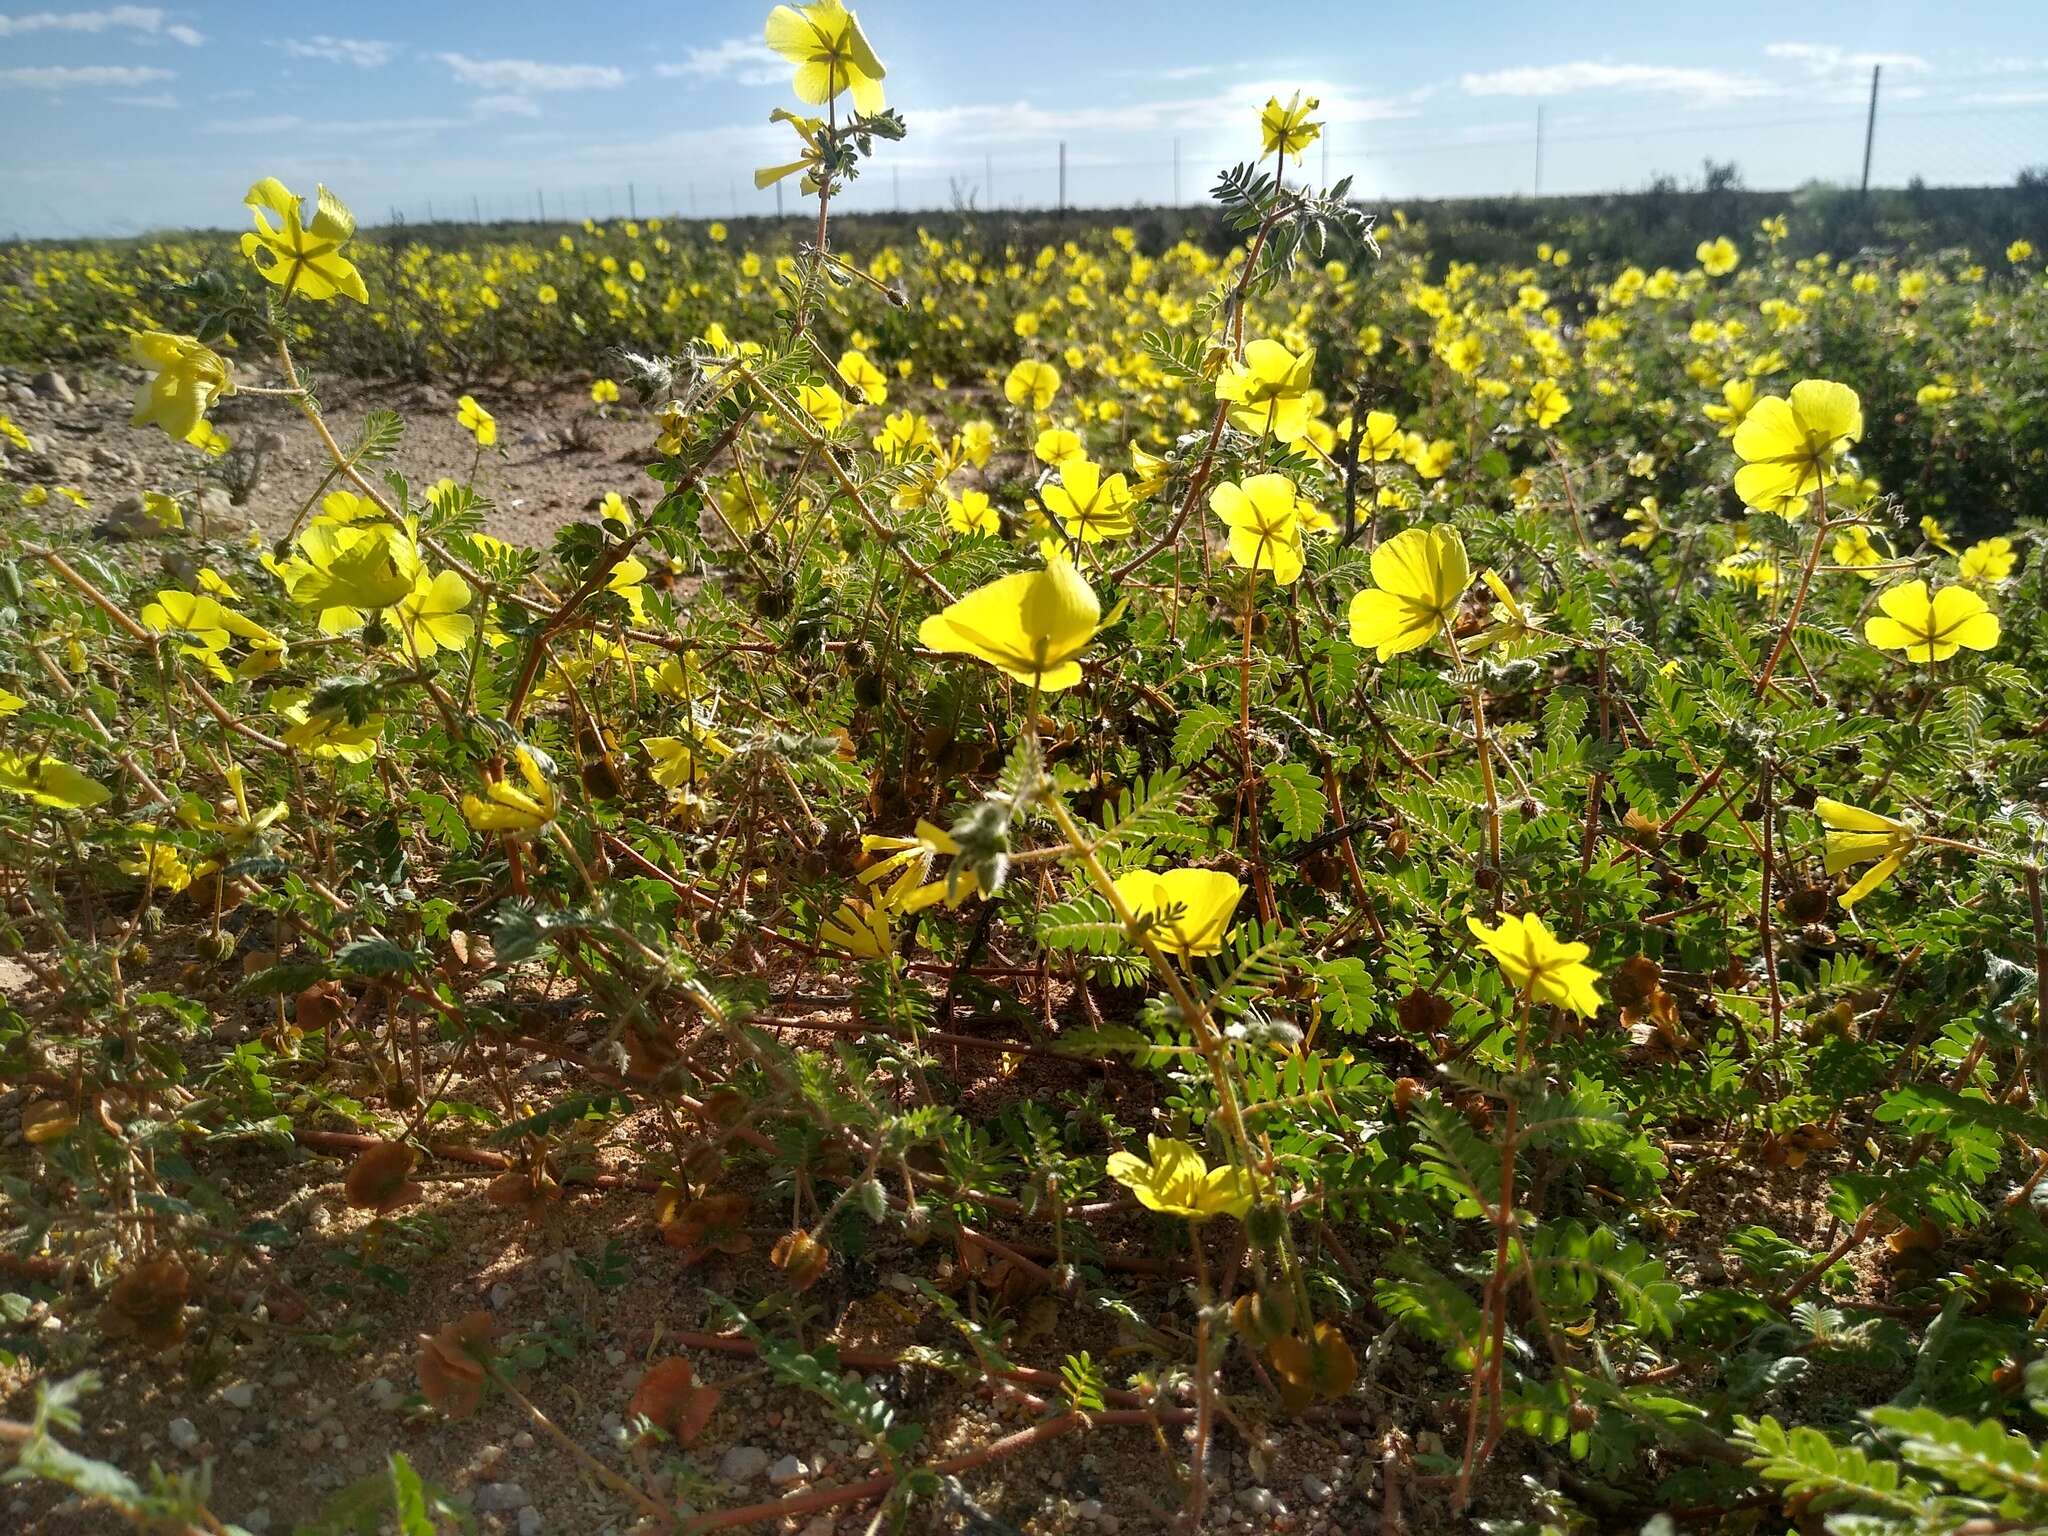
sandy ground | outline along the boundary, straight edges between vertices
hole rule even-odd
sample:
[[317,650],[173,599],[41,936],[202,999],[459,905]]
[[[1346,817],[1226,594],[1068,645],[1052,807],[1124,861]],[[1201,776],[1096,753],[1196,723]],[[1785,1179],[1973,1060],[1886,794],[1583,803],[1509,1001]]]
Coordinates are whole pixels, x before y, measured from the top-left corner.
[[[371,409],[396,409],[407,423],[396,455],[377,469],[395,469],[417,488],[447,476],[470,479],[493,503],[485,529],[508,540],[544,547],[558,527],[579,516],[608,490],[639,495],[655,488],[641,470],[652,458],[654,429],[649,414],[623,402],[601,417],[589,398],[589,380],[512,383],[477,396],[498,420],[499,443],[479,456],[473,438],[455,419],[457,395],[439,385],[314,381],[336,437],[347,447]],[[34,452],[12,455],[0,473],[19,483],[74,487],[88,496],[93,514],[104,515],[141,489],[167,490],[186,500],[194,488],[197,457],[153,426],[131,427],[132,402],[143,376],[136,369],[119,366],[63,373],[65,401],[39,371],[0,369],[0,408],[31,436]],[[242,394],[223,401],[212,418],[237,446],[237,465],[260,453],[256,482],[227,514],[275,534],[287,526],[325,472],[329,460],[318,438],[288,400]],[[260,376],[244,382],[275,384]]]

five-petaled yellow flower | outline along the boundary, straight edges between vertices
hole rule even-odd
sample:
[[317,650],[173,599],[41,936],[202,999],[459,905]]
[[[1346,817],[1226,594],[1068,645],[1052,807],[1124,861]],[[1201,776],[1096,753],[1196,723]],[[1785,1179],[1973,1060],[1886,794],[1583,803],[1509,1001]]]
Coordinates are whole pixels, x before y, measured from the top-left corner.
[[1220,871],[1192,868],[1181,868],[1159,873],[1141,870],[1128,872],[1113,881],[1118,896],[1140,922],[1148,924],[1148,937],[1164,952],[1186,959],[1220,953],[1232,918],[1245,890],[1237,878]]
[[1540,429],[1547,430],[1555,425],[1572,410],[1572,401],[1552,379],[1540,379],[1532,386],[1526,404],[1526,412],[1529,420]]
[[1736,268],[1740,261],[1740,251],[1726,235],[1710,241],[1702,241],[1696,249],[1696,256],[1706,274],[1711,277],[1725,276]]
[[1130,512],[1135,499],[1122,473],[1104,475],[1098,465],[1082,456],[1063,462],[1056,482],[1045,486],[1041,493],[1047,512],[1055,518],[1068,537],[1087,544],[1128,536],[1135,529]]
[[497,426],[494,417],[470,395],[464,394],[458,402],[457,417],[458,424],[473,435],[479,447],[491,447],[497,442]]
[[1283,105],[1276,96],[1270,98],[1262,112],[1260,122],[1264,152],[1268,154],[1283,154],[1299,161],[1304,150],[1319,137],[1322,125],[1308,120],[1310,114],[1319,109],[1320,99],[1296,93]]
[[1061,375],[1051,364],[1026,358],[1013,366],[1006,378],[1004,388],[1005,396],[1011,404],[1042,411],[1046,409],[1058,392],[1061,382]]
[[2016,555],[2010,539],[2003,536],[1993,536],[1971,545],[1959,556],[1959,573],[1963,581],[1972,585],[1991,584],[2005,580],[2012,572],[2016,563]]
[[885,110],[883,82],[886,72],[861,30],[856,14],[837,0],[812,0],[800,6],[778,5],[771,11],[765,26],[765,39],[770,48],[797,65],[793,87],[798,98],[813,105],[824,105],[842,92],[851,90],[858,113],[869,116]]
[[1907,823],[1826,797],[1817,797],[1814,808],[1825,828],[1824,864],[1829,875],[1838,875],[1854,866],[1875,860],[1875,865],[1838,898],[1841,906],[1849,910],[1896,872],[1918,838],[1918,831]]
[[1232,364],[1218,379],[1215,387],[1217,400],[1233,403],[1230,422],[1244,431],[1262,436],[1269,433],[1282,444],[1297,442],[1306,434],[1310,416],[1309,399],[1316,352],[1310,347],[1297,356],[1278,341],[1259,338],[1246,347],[1244,362]]
[[880,959],[887,957],[895,948],[887,909],[853,897],[841,902],[834,916],[820,925],[818,938],[859,958]]
[[1583,962],[1590,951],[1585,944],[1560,941],[1538,915],[1505,913],[1498,927],[1490,929],[1476,917],[1468,917],[1468,928],[1498,964],[1511,985],[1535,1001],[1562,1006],[1587,1017],[1597,1013],[1602,1001],[1595,986],[1600,974]]
[[1439,632],[1446,631],[1472,577],[1461,535],[1451,526],[1407,529],[1374,549],[1371,564],[1375,584],[1354,595],[1349,610],[1350,633],[1354,644],[1376,647],[1380,661],[1428,645]]
[[1274,472],[1247,477],[1242,483],[1225,482],[1215,487],[1209,498],[1210,507],[1229,528],[1228,549],[1234,563],[1249,571],[1270,571],[1277,585],[1291,585],[1304,570],[1301,544],[1305,505],[1292,478]]
[[1794,516],[1803,508],[1803,500],[1833,482],[1843,455],[1863,434],[1863,418],[1859,397],[1849,386],[1822,380],[1806,380],[1793,386],[1788,398],[1772,397],[1755,402],[1734,433],[1732,446],[1742,463],[1733,485],[1742,502],[1759,510]]
[[1242,1217],[1250,1210],[1256,1192],[1248,1172],[1229,1164],[1211,1170],[1196,1147],[1178,1139],[1153,1136],[1148,1139],[1149,1161],[1122,1150],[1109,1156],[1106,1172],[1130,1189],[1145,1208],[1199,1222],[1218,1215]]
[[172,438],[204,446],[212,431],[204,416],[218,398],[235,392],[226,360],[192,336],[152,331],[136,332],[131,339],[132,359],[156,372],[138,399],[130,424],[136,425],[157,424]]
[[1882,612],[1866,619],[1865,638],[1877,648],[1902,650],[1910,662],[1931,663],[1946,660],[1962,648],[1988,652],[2000,638],[2000,623],[1981,597],[1963,586],[1941,588],[1930,597],[1926,582],[1918,580],[1886,589],[1877,599]]
[[560,795],[546,774],[540,755],[522,744],[514,749],[513,758],[526,787],[521,788],[498,778],[486,782],[486,798],[467,792],[462,801],[464,816],[475,829],[527,836],[542,830],[556,819],[561,809]]
[[943,900],[948,906],[956,908],[978,892],[978,878],[972,869],[955,866],[947,879],[928,880],[933,861],[942,854],[949,857],[959,854],[958,843],[943,829],[924,819],[917,821],[913,837],[868,834],[861,838],[863,853],[884,855],[860,870],[858,881],[865,887],[879,887],[880,904],[885,910],[914,915]]
[[[327,300],[339,294],[367,304],[368,291],[359,270],[339,252],[355,231],[354,215],[322,185],[317,189],[316,214],[310,227],[303,224],[301,199],[273,177],[256,182],[244,197],[258,228],[241,236],[241,250],[269,281],[279,286],[288,298],[295,294],[313,300]],[[265,217],[266,209],[281,221],[275,226]]]
[[918,642],[932,651],[976,656],[1014,679],[1050,693],[1072,687],[1082,678],[1078,659],[1102,627],[1099,599],[1070,561],[1055,559],[1043,569],[1008,575],[971,592],[921,623]]

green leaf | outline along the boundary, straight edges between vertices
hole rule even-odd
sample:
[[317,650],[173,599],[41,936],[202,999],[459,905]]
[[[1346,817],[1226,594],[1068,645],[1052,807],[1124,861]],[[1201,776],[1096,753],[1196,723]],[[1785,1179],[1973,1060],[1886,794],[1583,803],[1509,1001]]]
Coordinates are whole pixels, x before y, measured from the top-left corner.
[[1274,811],[1288,835],[1298,840],[1306,839],[1322,829],[1327,819],[1328,804],[1318,776],[1303,764],[1284,762],[1266,770],[1264,776]]

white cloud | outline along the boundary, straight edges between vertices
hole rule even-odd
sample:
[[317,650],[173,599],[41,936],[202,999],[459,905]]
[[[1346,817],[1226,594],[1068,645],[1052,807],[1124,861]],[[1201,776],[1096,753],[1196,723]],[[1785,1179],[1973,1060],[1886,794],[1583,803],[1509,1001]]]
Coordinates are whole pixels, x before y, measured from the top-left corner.
[[436,55],[460,82],[483,90],[502,93],[566,91],[615,87],[625,82],[625,71],[612,66],[555,64],[519,59],[477,59],[451,52]]
[[527,97],[515,94],[494,94],[475,98],[470,105],[472,113],[479,118],[513,117],[534,118],[541,116],[540,106]]
[[1581,61],[1555,65],[1513,67],[1491,72],[1462,74],[1459,84],[1468,95],[1542,97],[1598,92],[1675,95],[1697,102],[1719,102],[1770,95],[1778,88],[1754,76],[1709,68]]
[[170,22],[162,8],[123,5],[109,8],[60,14],[46,11],[15,16],[0,15],[0,38],[52,31],[98,34],[109,32],[128,32],[144,37],[160,37],[189,46],[199,46],[204,36],[190,26]]
[[791,66],[764,43],[756,39],[736,36],[707,47],[693,47],[680,63],[656,64],[654,72],[663,78],[732,79],[746,86],[762,86],[782,83]]
[[1920,56],[1901,53],[1852,52],[1835,45],[1793,42],[1768,44],[1764,50],[1767,57],[1798,64],[1809,77],[1819,80],[1836,80],[1844,76],[1865,77],[1875,65],[1893,73],[1912,75],[1931,72],[1933,66]]
[[395,51],[393,45],[382,41],[337,37],[321,34],[302,39],[284,40],[274,44],[292,57],[355,65],[360,68],[380,67],[389,61]]
[[2020,89],[2000,91],[1987,91],[1968,93],[1961,98],[1962,104],[1970,106],[2013,108],[2033,107],[2048,104],[2048,89]]
[[130,96],[120,96],[112,98],[115,103],[132,107],[147,109],[168,110],[177,108],[179,104],[178,98],[169,92],[148,95]]
[[1293,81],[1283,88],[1278,80],[1253,80],[1234,85],[1216,95],[1157,99],[1106,106],[1044,108],[1027,100],[1004,103],[980,103],[920,111],[917,120],[922,137],[955,145],[999,145],[1009,142],[1042,142],[1060,139],[1174,132],[1187,123],[1221,115],[1253,116],[1276,91],[1283,98],[1297,88],[1321,100],[1316,119],[1329,125],[1410,119],[1420,115],[1420,104],[1435,88],[1424,87],[1397,97],[1365,97],[1327,83]]
[[134,87],[175,78],[172,71],[151,67],[88,65],[84,66],[31,66],[0,70],[0,83],[36,90],[61,91],[85,87]]

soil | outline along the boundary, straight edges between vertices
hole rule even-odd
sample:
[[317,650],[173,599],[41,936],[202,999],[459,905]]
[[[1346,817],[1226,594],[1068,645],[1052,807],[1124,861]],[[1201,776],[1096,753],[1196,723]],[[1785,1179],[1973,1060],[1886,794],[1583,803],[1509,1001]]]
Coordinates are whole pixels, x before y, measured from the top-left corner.
[[[585,515],[608,490],[637,496],[655,488],[641,470],[652,457],[654,429],[649,413],[624,403],[598,410],[583,379],[549,382],[514,380],[477,395],[498,421],[498,443],[479,453],[472,435],[456,421],[457,393],[439,385],[350,380],[316,382],[323,411],[340,443],[350,445],[370,410],[397,410],[407,421],[397,452],[370,472],[396,470],[417,490],[447,475],[470,482],[491,501],[484,528],[503,539],[544,548],[560,526]],[[188,497],[200,459],[154,426],[130,426],[141,371],[117,366],[64,374],[69,403],[29,386],[29,370],[0,370],[0,408],[29,435],[36,451],[12,455],[0,472],[18,483],[73,487],[89,498],[91,514],[103,517],[127,497],[152,488]],[[243,393],[222,401],[210,416],[234,445],[232,472],[261,456],[254,483],[223,515],[276,536],[291,525],[309,491],[319,484],[330,461],[292,401]],[[278,380],[257,375],[243,382],[274,386]]]

